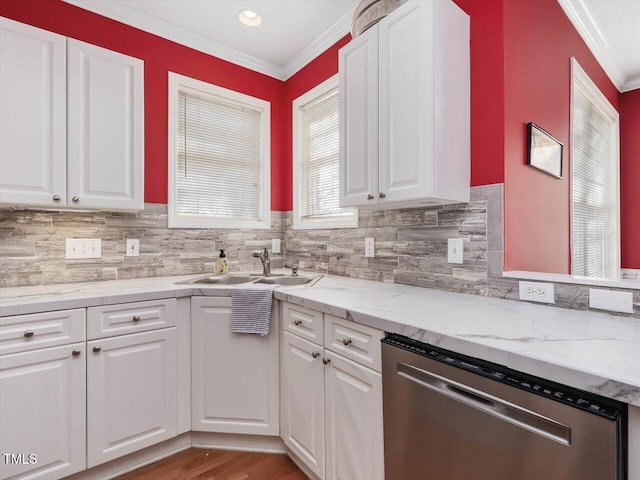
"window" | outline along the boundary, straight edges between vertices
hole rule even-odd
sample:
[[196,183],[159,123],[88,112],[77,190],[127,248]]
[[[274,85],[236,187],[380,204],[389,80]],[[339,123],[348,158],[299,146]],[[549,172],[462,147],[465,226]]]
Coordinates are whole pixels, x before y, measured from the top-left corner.
[[572,58],[572,174],[572,275],[582,276],[620,278],[619,244],[619,132],[618,113],[589,78],[576,60]]
[[270,179],[269,175],[270,157],[270,104],[266,101],[173,73],[169,73],[169,228],[270,228]]
[[294,208],[294,229],[335,228],[357,227],[358,215],[356,209],[339,207],[339,109],[338,76],[336,75],[293,101],[293,123],[294,127],[293,142]]

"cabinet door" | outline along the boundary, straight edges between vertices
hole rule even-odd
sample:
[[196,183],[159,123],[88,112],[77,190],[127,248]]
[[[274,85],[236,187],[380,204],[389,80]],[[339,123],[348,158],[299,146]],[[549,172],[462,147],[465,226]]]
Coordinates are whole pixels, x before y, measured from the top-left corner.
[[139,210],[143,207],[143,62],[138,59],[75,40],[68,39],[68,104],[69,108],[68,155],[68,202],[71,206]]
[[268,435],[279,435],[279,362],[278,323],[275,314],[272,320],[269,334],[265,336],[231,333],[230,329],[231,315],[231,298],[193,297],[192,305],[192,430],[198,431]]
[[320,478],[324,478],[324,430],[325,426],[324,397],[324,368],[322,360],[323,348],[284,331],[283,338],[282,379],[283,383],[282,390],[283,397],[282,401],[283,427],[282,436],[286,445]]
[[88,466],[92,467],[176,436],[176,407],[177,389],[176,366],[177,360],[175,327],[161,330],[87,342],[88,358],[87,362],[88,454]]
[[4,356],[0,356],[0,453],[14,455],[0,459],[0,479],[13,478],[28,479],[35,478],[58,479],[86,469],[86,355],[85,342],[75,344]]
[[4,18],[0,19],[0,203],[51,207],[65,204],[66,188],[66,37]]
[[340,203],[341,207],[370,205],[378,203],[378,28],[374,26],[342,48],[339,53],[340,137]]
[[433,47],[434,41],[433,16],[434,2],[409,1],[379,22],[380,74],[380,128],[379,185],[384,197],[380,199],[380,203],[403,201],[434,196],[434,169],[433,165],[434,127],[433,71],[434,59]]
[[330,361],[325,370],[326,432],[326,480],[364,479],[373,480],[384,479],[384,459],[382,411],[382,385],[381,374],[343,358],[326,350],[326,356]]

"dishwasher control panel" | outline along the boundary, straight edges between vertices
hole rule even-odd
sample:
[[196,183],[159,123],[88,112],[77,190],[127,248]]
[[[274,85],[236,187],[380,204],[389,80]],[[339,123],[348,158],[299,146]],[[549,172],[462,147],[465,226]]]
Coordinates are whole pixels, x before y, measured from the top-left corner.
[[615,421],[621,414],[624,405],[592,394],[513,370],[503,366],[449,351],[396,334],[392,334],[381,340],[382,342],[437,361],[490,378],[496,381],[569,405]]

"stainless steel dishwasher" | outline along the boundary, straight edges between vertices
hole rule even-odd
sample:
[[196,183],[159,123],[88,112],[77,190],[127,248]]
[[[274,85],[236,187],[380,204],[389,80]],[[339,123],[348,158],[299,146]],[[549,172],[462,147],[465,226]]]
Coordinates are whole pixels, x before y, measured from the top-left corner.
[[386,480],[626,480],[626,405],[511,370],[505,367],[451,352],[397,335],[392,335],[382,340],[385,467]]

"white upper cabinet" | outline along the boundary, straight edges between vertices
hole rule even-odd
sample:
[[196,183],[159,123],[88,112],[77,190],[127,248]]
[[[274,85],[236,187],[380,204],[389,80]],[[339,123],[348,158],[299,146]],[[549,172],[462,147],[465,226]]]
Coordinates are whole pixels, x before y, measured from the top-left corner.
[[0,203],[20,204],[47,207],[66,205],[66,37],[0,17]]
[[143,62],[138,59],[69,38],[68,43],[68,197],[73,205],[81,207],[135,210],[143,207]]
[[143,134],[143,61],[0,17],[0,204],[36,207],[68,207],[122,210],[141,210],[143,206],[143,171],[144,157]]
[[[372,206],[389,203],[395,206],[423,205],[469,201],[470,167],[470,106],[469,17],[450,0],[442,1],[409,1],[341,49],[339,58],[341,107],[341,206]],[[377,50],[377,59],[368,58]]]

